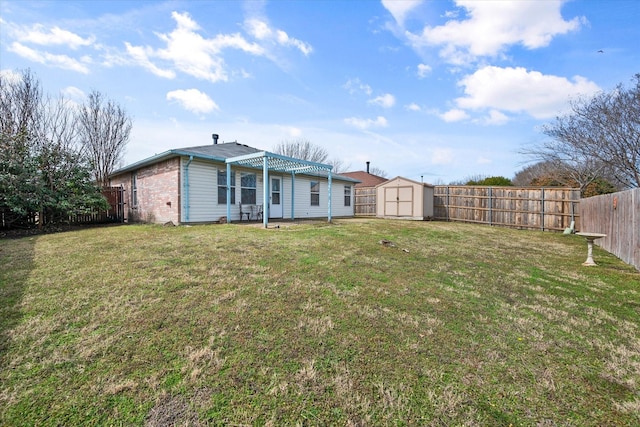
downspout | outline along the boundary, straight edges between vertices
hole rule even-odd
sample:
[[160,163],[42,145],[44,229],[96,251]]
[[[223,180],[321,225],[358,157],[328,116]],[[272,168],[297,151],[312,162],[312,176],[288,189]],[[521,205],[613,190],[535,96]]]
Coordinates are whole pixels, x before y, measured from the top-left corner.
[[328,171],[328,222],[331,223],[332,219],[332,173],[330,168]]
[[226,201],[227,223],[231,223],[231,164],[227,162],[226,169],[226,184],[227,182],[226,192],[227,196],[226,197]]
[[184,196],[185,204],[185,222],[189,223],[189,167],[191,163],[193,160],[193,156],[190,156],[188,161],[185,166],[185,198]]

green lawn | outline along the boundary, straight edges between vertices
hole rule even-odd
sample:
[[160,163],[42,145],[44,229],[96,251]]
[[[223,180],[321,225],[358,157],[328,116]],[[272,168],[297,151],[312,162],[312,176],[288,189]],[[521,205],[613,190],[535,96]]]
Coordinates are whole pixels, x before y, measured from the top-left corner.
[[[302,425],[635,426],[640,424],[640,273],[597,247],[593,253],[598,267],[583,267],[587,245],[581,237],[444,222],[415,222],[353,219],[325,223],[281,224],[279,229],[234,224],[179,227],[140,225],[97,228],[0,241],[0,425],[54,426],[89,425]],[[396,246],[381,245],[381,239],[391,240]]]

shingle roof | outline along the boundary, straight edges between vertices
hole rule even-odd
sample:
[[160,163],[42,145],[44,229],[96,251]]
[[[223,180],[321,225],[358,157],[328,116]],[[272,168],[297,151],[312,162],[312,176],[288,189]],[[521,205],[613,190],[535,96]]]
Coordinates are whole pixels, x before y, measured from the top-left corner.
[[[115,176],[124,173],[171,158],[182,156],[192,156],[195,158],[225,162],[226,159],[263,152],[263,151],[247,145],[234,142],[229,143],[213,144],[202,146],[189,147],[169,150],[126,166],[112,173],[111,176]],[[333,178],[357,183],[359,179],[352,177],[341,174],[332,174]],[[328,173],[325,171],[316,171],[308,173],[301,173],[307,175],[327,177]]]
[[260,152],[261,150],[242,144],[235,142],[230,143],[212,144],[201,146],[189,147],[169,150],[164,152],[131,164],[113,172],[110,176],[113,176],[130,171],[171,158],[182,156],[192,156],[196,158],[219,161],[224,162],[227,158],[240,156]]
[[360,183],[356,185],[356,188],[369,187],[374,187],[388,180],[387,178],[382,177],[363,171],[355,171],[353,172],[349,172],[341,173],[342,176],[344,176],[361,181]]

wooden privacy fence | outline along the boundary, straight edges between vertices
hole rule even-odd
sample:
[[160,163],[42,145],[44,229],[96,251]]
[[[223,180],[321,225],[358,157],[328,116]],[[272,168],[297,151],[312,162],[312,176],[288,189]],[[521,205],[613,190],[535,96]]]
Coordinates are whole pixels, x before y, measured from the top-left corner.
[[[86,213],[73,214],[61,219],[64,223],[71,224],[92,224],[118,222],[124,222],[125,218],[124,213],[125,202],[124,193],[124,188],[120,187],[105,187],[101,190],[109,205],[109,209],[105,211],[97,211]],[[37,212],[30,212],[25,215],[21,215],[19,219],[15,220],[16,215],[6,207],[0,206],[0,229],[23,228],[30,228],[47,225]]]
[[365,188],[356,188],[354,193],[355,197],[355,203],[354,207],[356,216],[376,216],[376,187],[367,187]]
[[605,238],[595,240],[599,246],[640,270],[640,187],[632,190],[586,198],[581,200],[580,207],[582,222],[582,231],[607,234]]
[[575,229],[579,230],[579,215],[578,210],[580,198],[580,189],[562,188],[515,187],[461,186],[439,185],[434,188],[434,218],[442,220],[469,222],[500,226],[531,229],[560,231],[570,227],[572,221],[575,221]]

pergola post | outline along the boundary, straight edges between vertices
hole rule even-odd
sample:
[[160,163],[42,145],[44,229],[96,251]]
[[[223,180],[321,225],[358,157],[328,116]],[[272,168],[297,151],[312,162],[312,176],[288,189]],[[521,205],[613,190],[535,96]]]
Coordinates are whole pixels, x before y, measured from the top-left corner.
[[227,188],[227,207],[228,219],[230,222],[230,173],[232,164],[254,169],[262,169],[263,177],[263,224],[266,229],[268,226],[268,220],[270,213],[270,208],[269,203],[270,197],[269,169],[283,173],[291,173],[292,178],[291,195],[291,220],[295,219],[295,178],[297,173],[311,174],[315,172],[323,171],[327,171],[329,189],[328,212],[329,221],[332,221],[331,193],[332,179],[331,170],[333,166],[290,157],[264,151],[230,158],[226,158],[228,187]]
[[263,222],[264,228],[268,228],[269,208],[269,186],[268,163],[268,158],[266,154],[263,157]]
[[227,223],[231,223],[231,164],[227,162],[226,175],[226,184],[227,204],[226,208],[227,214]]

